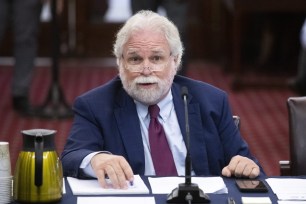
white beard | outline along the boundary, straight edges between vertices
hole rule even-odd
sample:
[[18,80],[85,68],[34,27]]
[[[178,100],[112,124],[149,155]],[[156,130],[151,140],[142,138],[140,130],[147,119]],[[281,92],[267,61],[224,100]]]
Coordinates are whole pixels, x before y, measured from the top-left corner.
[[[157,104],[158,102],[164,98],[170,89],[175,75],[175,72],[171,73],[167,79],[163,80],[162,80],[155,76],[139,76],[132,81],[128,81],[125,73],[123,70],[123,68],[119,68],[119,75],[122,81],[123,87],[128,94],[134,99],[144,104],[149,105]],[[148,88],[144,89],[140,88],[137,84],[138,83],[153,83],[157,84],[157,85],[149,89]]]

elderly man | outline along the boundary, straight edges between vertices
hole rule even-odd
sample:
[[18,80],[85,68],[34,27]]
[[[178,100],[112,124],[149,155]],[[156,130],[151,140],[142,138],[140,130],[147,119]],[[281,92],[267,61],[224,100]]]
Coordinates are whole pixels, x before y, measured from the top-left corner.
[[115,188],[127,188],[127,180],[132,181],[134,174],[147,175],[168,176],[185,175],[186,139],[184,104],[181,95],[181,86],[189,89],[188,103],[190,127],[190,151],[192,162],[192,174],[200,176],[217,175],[255,178],[263,172],[257,161],[251,154],[246,143],[242,138],[233,120],[226,93],[219,89],[203,82],[176,75],[180,65],[183,52],[183,48],[177,28],[168,19],[150,11],[140,11],[129,19],[117,34],[114,50],[119,69],[119,75],[107,83],[88,92],[77,98],[73,107],[75,114],[74,122],[66,145],[62,154],[62,160],[65,175],[81,178],[90,177],[97,177],[102,187],[107,187],[105,177],[109,178]]

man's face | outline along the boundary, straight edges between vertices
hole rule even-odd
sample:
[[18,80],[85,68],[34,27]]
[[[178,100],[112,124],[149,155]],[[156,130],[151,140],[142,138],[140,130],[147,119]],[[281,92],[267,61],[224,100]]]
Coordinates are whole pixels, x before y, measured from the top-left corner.
[[164,98],[170,89],[176,72],[176,57],[171,55],[170,48],[166,39],[161,33],[149,30],[143,30],[134,33],[123,47],[123,55],[119,62],[119,72],[124,88],[130,96],[131,96],[136,100],[148,105],[155,104]]

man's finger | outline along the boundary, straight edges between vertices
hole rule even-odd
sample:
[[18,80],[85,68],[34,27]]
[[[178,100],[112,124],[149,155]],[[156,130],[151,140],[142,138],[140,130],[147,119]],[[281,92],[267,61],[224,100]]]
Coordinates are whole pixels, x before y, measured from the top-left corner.
[[106,173],[112,184],[113,188],[118,189],[120,188],[120,183],[118,178],[117,171],[112,165],[109,164],[104,167],[106,168],[104,168]]
[[134,175],[133,171],[131,167],[126,160],[122,160],[121,162],[120,160],[120,164],[124,173],[126,180],[131,181],[135,180],[134,179]]
[[228,167],[229,166],[227,166],[223,168],[222,171],[222,175],[227,177],[231,177],[231,173]]
[[254,167],[253,169],[252,167],[252,170],[250,174],[249,178],[256,178],[260,173],[260,171],[258,167]]
[[99,183],[102,188],[108,188],[105,178],[105,174],[103,170],[101,169],[100,169],[96,171],[96,175]]

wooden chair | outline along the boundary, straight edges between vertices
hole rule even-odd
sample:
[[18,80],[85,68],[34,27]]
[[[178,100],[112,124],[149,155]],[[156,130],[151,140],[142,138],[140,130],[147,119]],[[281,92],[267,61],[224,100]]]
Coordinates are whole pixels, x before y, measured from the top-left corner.
[[306,97],[289,97],[287,101],[288,114],[289,118],[289,134],[290,156],[290,161],[279,161],[280,167],[280,176],[292,175],[290,176],[306,175]]

